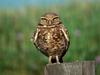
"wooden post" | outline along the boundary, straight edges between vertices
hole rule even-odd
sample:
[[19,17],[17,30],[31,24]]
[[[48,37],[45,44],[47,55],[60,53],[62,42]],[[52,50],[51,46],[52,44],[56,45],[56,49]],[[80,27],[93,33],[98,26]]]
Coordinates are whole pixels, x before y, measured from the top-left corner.
[[68,63],[54,64],[47,64],[44,71],[44,75],[95,75],[95,61],[82,61],[80,62],[76,62]]

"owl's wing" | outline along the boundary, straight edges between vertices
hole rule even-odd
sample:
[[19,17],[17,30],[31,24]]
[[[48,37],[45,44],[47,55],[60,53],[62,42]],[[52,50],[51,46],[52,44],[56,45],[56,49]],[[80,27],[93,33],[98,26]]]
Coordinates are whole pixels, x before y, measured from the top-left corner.
[[71,41],[69,39],[69,35],[68,30],[63,27],[62,26],[61,30],[63,33],[65,37],[68,42]]
[[38,38],[39,31],[38,27],[37,30],[32,33],[31,41],[33,42],[36,47],[37,49],[38,47],[36,43],[37,38]]
[[66,50],[63,50],[62,56],[60,57],[63,57],[68,49],[70,44],[69,34],[67,29],[63,28],[65,27],[63,25],[61,28],[62,33],[63,33],[65,38],[67,42],[65,43],[67,43],[66,48]]
[[36,42],[38,35],[39,31],[38,27],[36,33],[34,37],[34,42]]
[[37,49],[41,52],[47,56],[48,56],[47,52],[43,49],[40,49],[40,45],[39,47],[37,44],[38,35],[40,31],[38,28],[32,35],[32,40],[31,40],[34,44]]
[[68,50],[70,43],[69,34],[67,28],[66,30],[62,24],[61,31],[62,31],[64,35],[66,40],[67,40],[67,44],[66,47]]

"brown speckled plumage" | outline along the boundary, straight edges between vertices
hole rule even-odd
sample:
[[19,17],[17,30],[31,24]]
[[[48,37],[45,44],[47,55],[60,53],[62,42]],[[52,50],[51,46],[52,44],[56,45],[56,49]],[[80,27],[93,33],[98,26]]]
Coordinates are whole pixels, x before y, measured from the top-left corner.
[[[68,49],[70,41],[69,40],[68,32],[67,29],[65,29],[58,15],[54,13],[48,13],[44,14],[41,18],[41,21],[39,23],[37,27],[37,29],[32,36],[33,41],[36,47],[45,55],[49,57],[49,62],[55,63],[60,62],[62,62],[62,58],[65,54]],[[57,55],[58,59],[56,57]],[[50,57],[51,55],[51,59]]]

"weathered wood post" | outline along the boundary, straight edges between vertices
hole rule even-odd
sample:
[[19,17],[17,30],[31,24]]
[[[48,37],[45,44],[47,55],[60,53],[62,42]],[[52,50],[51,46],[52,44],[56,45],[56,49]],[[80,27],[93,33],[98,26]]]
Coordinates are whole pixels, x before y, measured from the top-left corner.
[[76,62],[68,63],[54,64],[47,64],[44,71],[44,75],[95,75],[95,61],[82,61],[80,62]]

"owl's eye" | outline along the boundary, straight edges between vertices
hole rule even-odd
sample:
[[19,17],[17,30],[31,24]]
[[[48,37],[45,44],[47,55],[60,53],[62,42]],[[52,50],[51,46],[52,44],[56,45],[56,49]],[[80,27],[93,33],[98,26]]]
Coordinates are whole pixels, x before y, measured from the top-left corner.
[[40,24],[45,25],[47,24],[47,20],[43,19],[40,21]]
[[53,21],[53,24],[59,24],[60,20],[59,18],[55,18]]
[[59,18],[55,18],[54,21],[54,22],[59,21]]

